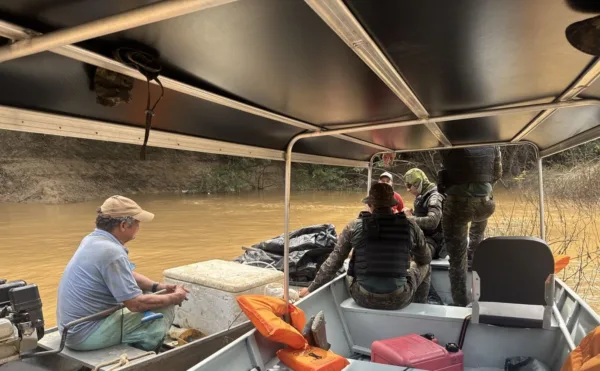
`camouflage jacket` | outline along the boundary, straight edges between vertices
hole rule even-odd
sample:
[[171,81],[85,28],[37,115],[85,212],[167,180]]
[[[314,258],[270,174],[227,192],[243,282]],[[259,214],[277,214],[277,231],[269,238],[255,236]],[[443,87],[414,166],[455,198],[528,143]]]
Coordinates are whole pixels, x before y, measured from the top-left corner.
[[[362,219],[358,218],[349,223],[344,229],[339,236],[338,241],[334,249],[327,259],[321,266],[314,280],[307,289],[311,292],[317,289],[333,279],[336,273],[343,265],[345,259],[347,259],[353,247],[351,242],[352,236],[356,233],[362,233]],[[414,221],[409,219],[409,223],[411,238],[413,245],[411,248],[411,255],[416,264],[423,265],[431,263],[431,251],[427,246],[423,232]]]
[[[434,232],[440,225],[442,217],[442,212],[443,202],[444,196],[435,190],[429,197],[427,201],[427,205],[423,206],[427,208],[427,216],[411,216],[407,219],[414,220],[417,225],[424,231],[429,231]],[[415,213],[417,205],[415,200]]]

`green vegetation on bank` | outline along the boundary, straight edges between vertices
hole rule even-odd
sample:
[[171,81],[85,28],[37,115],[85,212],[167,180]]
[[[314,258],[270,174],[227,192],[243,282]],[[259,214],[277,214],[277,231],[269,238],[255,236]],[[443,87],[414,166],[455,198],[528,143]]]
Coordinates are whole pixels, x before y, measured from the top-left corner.
[[[52,203],[75,202],[102,197],[115,193],[159,193],[172,192],[195,193],[218,193],[281,189],[283,185],[284,166],[283,162],[153,148],[148,148],[148,161],[139,161],[139,146],[8,131],[0,131],[0,202],[33,202]],[[544,161],[546,194],[569,198],[575,193],[595,196],[595,181],[600,175],[600,140],[550,157]],[[367,170],[363,168],[349,168],[295,163],[292,173],[294,190],[363,190],[367,180]],[[537,174],[534,150],[528,146],[512,146],[502,148],[505,178],[497,186],[509,188],[516,187],[525,191],[535,189]],[[396,175],[395,184],[402,185],[402,175],[410,168],[419,166],[435,181],[439,167],[439,153],[433,151],[398,154],[390,168],[384,168]],[[382,171],[382,160],[378,159],[374,176]]]

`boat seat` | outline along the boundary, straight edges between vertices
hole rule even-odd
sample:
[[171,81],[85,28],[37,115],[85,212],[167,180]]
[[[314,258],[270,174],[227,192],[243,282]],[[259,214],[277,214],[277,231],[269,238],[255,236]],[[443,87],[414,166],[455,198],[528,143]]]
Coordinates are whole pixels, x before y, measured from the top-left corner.
[[471,314],[471,309],[461,307],[434,305],[430,304],[412,303],[404,308],[396,310],[383,310],[366,308],[359,305],[350,297],[341,303],[341,307],[344,312],[353,312],[374,314],[378,314],[386,316],[409,317],[414,318],[420,318],[424,319],[429,318],[438,318],[442,317],[446,319],[454,319],[460,321],[464,320],[467,315]]
[[552,253],[549,247],[543,240],[532,237],[491,237],[482,241],[475,251],[473,262],[473,281],[472,285],[473,299],[473,307],[472,322],[510,327],[551,329],[552,307],[554,300],[554,261]]
[[[66,347],[58,355],[74,360],[90,368],[94,368],[102,363],[118,359],[122,354],[126,354],[129,359],[143,354],[147,352],[125,344],[120,344],[103,349],[91,351],[78,351],[70,349]],[[59,330],[47,332],[42,339],[38,342],[38,346],[46,350],[59,349],[61,336]],[[156,354],[154,354],[131,361],[130,364],[134,364],[156,356]],[[103,367],[99,370],[107,370],[115,366],[115,364]]]

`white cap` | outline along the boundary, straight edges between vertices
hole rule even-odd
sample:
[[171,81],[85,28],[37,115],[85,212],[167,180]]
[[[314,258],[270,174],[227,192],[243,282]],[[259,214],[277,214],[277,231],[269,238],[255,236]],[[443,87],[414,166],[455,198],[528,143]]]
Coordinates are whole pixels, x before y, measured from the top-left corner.
[[387,177],[391,180],[389,181],[393,181],[393,179],[392,174],[388,172],[386,172],[382,173],[379,177],[380,180],[383,177]]

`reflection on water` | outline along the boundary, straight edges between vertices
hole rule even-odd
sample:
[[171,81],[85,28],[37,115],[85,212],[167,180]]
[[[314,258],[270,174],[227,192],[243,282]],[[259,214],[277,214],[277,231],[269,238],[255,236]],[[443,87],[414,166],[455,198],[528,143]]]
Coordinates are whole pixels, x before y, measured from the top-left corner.
[[[241,246],[248,246],[283,233],[283,194],[279,191],[233,195],[200,195],[184,196],[168,195],[138,196],[132,197],[146,209],[157,214],[153,222],[143,224],[136,240],[128,244],[131,259],[136,265],[138,271],[156,280],[160,280],[164,269],[210,259],[231,259],[243,253]],[[0,245],[2,249],[0,261],[0,277],[12,280],[21,279],[39,286],[42,297],[47,325],[55,325],[56,291],[63,269],[78,246],[81,239],[94,228],[95,210],[104,200],[97,201],[63,205],[19,204],[3,204],[0,216]],[[334,223],[338,232],[365,207],[360,203],[363,193],[319,192],[292,194],[291,228],[323,223]],[[499,216],[502,210],[514,204],[510,195],[496,195]],[[412,205],[413,197],[403,194],[406,204]]]

